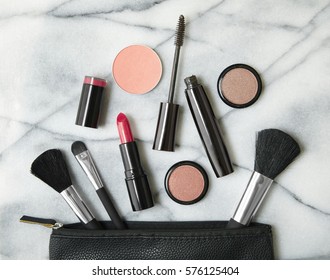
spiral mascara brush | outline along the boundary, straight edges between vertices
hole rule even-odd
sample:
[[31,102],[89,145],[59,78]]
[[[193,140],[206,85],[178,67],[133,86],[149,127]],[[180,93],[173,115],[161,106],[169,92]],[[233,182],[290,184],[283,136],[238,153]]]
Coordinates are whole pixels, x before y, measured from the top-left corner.
[[170,85],[168,100],[168,103],[173,103],[175,89],[177,73],[179,60],[180,52],[184,40],[185,26],[185,20],[183,15],[180,15],[177,27],[175,38],[175,50],[173,63],[172,70]]
[[175,135],[177,119],[178,117],[179,105],[174,103],[174,97],[176,82],[178,66],[179,62],[180,50],[183,44],[184,39],[185,27],[185,20],[183,15],[180,15],[176,31],[174,44],[175,46],[175,50],[173,62],[171,78],[168,98],[168,102],[161,102],[160,106],[158,119],[156,131],[153,146],[153,150],[168,151],[174,151],[175,141]]

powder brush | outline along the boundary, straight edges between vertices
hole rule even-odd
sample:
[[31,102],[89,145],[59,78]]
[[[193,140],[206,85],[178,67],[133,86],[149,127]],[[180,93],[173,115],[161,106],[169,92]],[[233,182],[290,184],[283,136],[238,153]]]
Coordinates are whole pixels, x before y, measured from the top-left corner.
[[280,130],[276,129],[265,129],[257,133],[255,162],[254,167],[254,171],[246,188],[233,217],[228,223],[227,228],[238,228],[244,226],[248,226],[257,211],[270,187],[275,177],[279,175],[300,153],[300,149],[298,144],[291,136]]
[[97,170],[93,160],[91,154],[84,143],[80,141],[75,141],[71,146],[71,150],[73,154],[84,171],[87,176],[94,187],[102,203],[113,223],[117,229],[125,229],[127,228],[118,213],[109,195],[106,190]]
[[69,172],[68,171],[66,163],[60,150],[56,149],[51,149],[46,151],[37,157],[34,161],[31,166],[31,173],[47,184],[59,193],[60,193],[65,200],[82,223],[86,229],[101,229],[103,228],[99,222],[95,218],[91,211],[88,208],[77,192],[72,184]]

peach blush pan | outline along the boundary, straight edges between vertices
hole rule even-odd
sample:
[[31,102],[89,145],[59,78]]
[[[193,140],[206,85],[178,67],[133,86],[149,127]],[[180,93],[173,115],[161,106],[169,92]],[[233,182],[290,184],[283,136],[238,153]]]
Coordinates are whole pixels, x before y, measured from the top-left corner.
[[159,82],[162,74],[162,63],[157,53],[149,47],[141,45],[132,45],[125,48],[119,52],[114,61],[112,70],[114,79],[119,87],[128,93],[135,94],[143,94],[152,90]]

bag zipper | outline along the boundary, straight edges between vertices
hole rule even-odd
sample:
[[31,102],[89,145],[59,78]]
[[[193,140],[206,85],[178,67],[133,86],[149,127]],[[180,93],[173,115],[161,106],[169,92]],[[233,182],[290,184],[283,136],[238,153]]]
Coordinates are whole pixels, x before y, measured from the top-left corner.
[[56,220],[52,219],[46,219],[33,217],[24,215],[20,218],[20,222],[24,222],[25,223],[41,225],[42,226],[53,229],[58,229],[63,227],[63,223],[57,222]]

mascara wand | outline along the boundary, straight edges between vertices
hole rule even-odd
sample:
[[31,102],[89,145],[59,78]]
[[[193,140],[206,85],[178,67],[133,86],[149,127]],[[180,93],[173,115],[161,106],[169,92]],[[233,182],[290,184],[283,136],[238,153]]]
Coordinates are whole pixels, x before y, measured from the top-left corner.
[[179,62],[180,50],[183,44],[184,39],[185,27],[185,20],[183,15],[180,15],[176,31],[174,44],[175,46],[175,50],[173,62],[171,78],[169,91],[168,102],[161,102],[160,106],[158,119],[156,131],[153,146],[153,150],[168,151],[174,151],[175,141],[175,134],[179,105],[174,103],[173,104],[176,81],[178,66]]
[[177,27],[175,39],[175,50],[173,63],[172,70],[170,85],[168,101],[168,103],[173,103],[175,87],[179,60],[180,52],[181,48],[183,44],[185,28],[185,20],[183,15],[180,15]]

